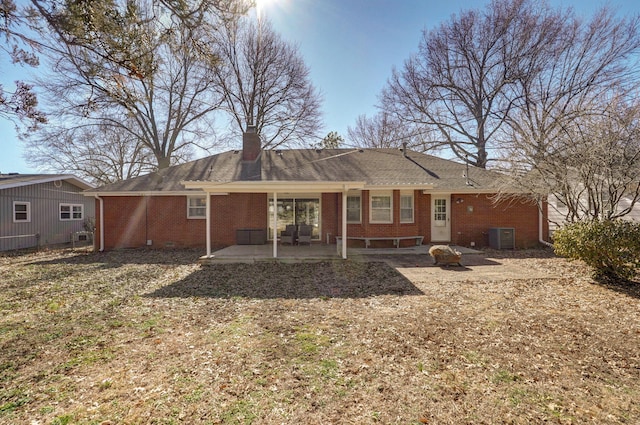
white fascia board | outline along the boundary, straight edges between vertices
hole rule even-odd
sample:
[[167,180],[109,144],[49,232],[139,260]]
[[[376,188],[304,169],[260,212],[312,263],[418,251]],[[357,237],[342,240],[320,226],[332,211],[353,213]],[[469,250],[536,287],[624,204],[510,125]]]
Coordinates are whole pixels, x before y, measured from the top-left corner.
[[84,189],[92,189],[96,187],[95,185],[75,176],[71,175],[67,175],[69,176],[64,176],[63,180],[65,180],[71,182],[77,186],[78,186]]
[[430,191],[433,185],[427,184],[409,184],[403,185],[397,184],[399,185],[367,185],[363,188],[366,190],[376,191],[380,191],[385,190],[385,191],[396,190],[422,190],[426,193],[431,193]]
[[255,182],[243,181],[227,182],[183,181],[182,184],[188,189],[199,189],[209,193],[216,192],[243,193],[302,192],[308,193],[339,192],[351,190],[365,189],[365,182],[347,181],[325,182],[327,181],[263,181]]
[[[448,194],[472,194],[470,195],[479,194],[495,194],[501,191],[498,189],[475,189],[471,188],[459,189],[461,188],[453,189],[435,188],[433,189],[423,190],[423,194],[433,194],[437,195]],[[508,193],[517,194],[527,194],[524,192],[514,192],[516,191]]]
[[[202,195],[207,192],[203,191],[190,190],[188,191],[147,191],[111,192],[89,191],[82,192],[83,195],[91,197],[98,196],[102,197],[117,196],[188,196],[193,196]],[[209,193],[212,195],[228,195],[228,192],[220,192],[218,193]]]
[[[0,189],[8,189],[33,185],[63,180],[68,182],[84,190],[89,189],[95,188],[95,185],[85,181],[73,175],[48,175],[41,178],[37,178],[30,180],[15,182],[11,183],[11,182],[1,185]],[[15,176],[19,178],[20,174]]]

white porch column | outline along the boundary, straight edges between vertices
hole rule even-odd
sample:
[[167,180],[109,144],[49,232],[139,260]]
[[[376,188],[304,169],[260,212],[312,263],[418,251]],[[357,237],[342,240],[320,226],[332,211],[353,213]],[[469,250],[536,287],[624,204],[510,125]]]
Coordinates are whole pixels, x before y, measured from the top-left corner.
[[342,258],[347,260],[347,192],[346,187],[342,194],[342,241],[341,239],[342,247]]
[[277,246],[278,242],[277,229],[277,192],[274,192],[273,195],[273,218],[272,216],[273,222],[273,257],[277,259]]
[[211,221],[210,223],[211,217],[211,208],[210,203],[211,195],[209,192],[205,192],[206,194],[206,250],[206,254],[207,258],[211,258]]

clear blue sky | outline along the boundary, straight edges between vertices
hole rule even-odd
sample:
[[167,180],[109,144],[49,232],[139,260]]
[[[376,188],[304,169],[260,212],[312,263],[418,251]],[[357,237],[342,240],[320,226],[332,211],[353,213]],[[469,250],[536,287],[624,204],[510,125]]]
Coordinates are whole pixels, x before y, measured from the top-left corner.
[[[356,117],[361,114],[374,115],[378,95],[390,74],[393,66],[400,67],[405,59],[417,49],[422,30],[430,29],[464,9],[483,7],[488,2],[482,0],[269,0],[263,6],[262,13],[273,22],[276,29],[285,39],[298,45],[301,53],[310,70],[313,83],[321,92],[324,99],[323,106],[325,127],[322,134],[335,130],[346,139],[347,127],[354,124]],[[39,171],[27,166],[22,156],[23,152],[11,123],[0,119],[0,173],[13,172],[28,173]],[[620,15],[630,15],[640,13],[640,3],[636,0],[550,0],[553,6],[572,7],[579,13],[589,17],[599,7],[608,4],[617,10]],[[0,82],[7,88],[17,76],[27,72],[8,63],[8,58],[4,54],[0,59]]]

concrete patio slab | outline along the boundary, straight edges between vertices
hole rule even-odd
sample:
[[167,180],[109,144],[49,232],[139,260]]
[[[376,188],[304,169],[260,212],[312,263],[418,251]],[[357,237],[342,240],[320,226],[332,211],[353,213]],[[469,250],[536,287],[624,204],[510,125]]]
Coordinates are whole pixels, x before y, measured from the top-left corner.
[[[554,277],[554,272],[541,267],[523,269],[520,261],[492,250],[486,252],[459,246],[451,246],[464,254],[461,261],[462,266],[446,266],[434,265],[433,259],[428,253],[431,244],[413,247],[401,248],[348,248],[348,261],[369,262],[385,262],[402,274],[412,282],[451,282],[472,280],[477,281],[493,281],[527,279],[541,279]],[[273,245],[235,245],[216,251],[211,258],[202,257],[199,263],[207,265],[230,263],[246,263],[269,262],[298,263],[335,261],[345,261],[339,256],[335,245],[317,244],[298,246],[278,245],[278,258],[273,258]]]
[[378,258],[397,270],[412,282],[457,282],[470,280],[477,281],[497,281],[527,279],[544,279],[557,277],[554,270],[550,270],[544,267],[531,267],[523,268],[522,263],[519,259],[505,257],[490,251],[486,253],[482,252],[478,255],[463,255],[462,266],[446,266],[434,265],[430,258],[422,256],[411,256],[399,257],[379,256]]
[[[296,246],[286,245],[278,245],[277,258],[273,258],[273,247],[270,243],[262,245],[233,245],[214,252],[212,257],[200,257],[200,264],[239,263],[269,262],[273,261],[288,262],[309,262],[332,261],[343,261],[335,245],[317,244]],[[378,261],[373,257],[380,256],[421,256],[430,259],[428,252],[430,245],[423,245],[414,247],[398,248],[347,248],[347,258],[352,261]],[[480,254],[481,251],[455,246],[455,249],[465,254]]]

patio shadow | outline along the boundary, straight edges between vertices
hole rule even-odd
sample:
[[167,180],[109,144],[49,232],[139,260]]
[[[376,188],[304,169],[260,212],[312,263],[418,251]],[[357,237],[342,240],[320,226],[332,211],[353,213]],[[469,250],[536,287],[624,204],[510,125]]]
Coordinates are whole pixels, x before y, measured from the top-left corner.
[[21,262],[41,265],[64,264],[100,264],[102,269],[115,268],[125,265],[134,264],[144,265],[153,264],[180,265],[188,265],[197,263],[198,259],[202,254],[202,250],[198,249],[155,249],[133,248],[131,249],[121,249],[102,252],[87,250],[67,251],[68,255],[50,259],[45,257],[43,258],[36,256],[24,256]]
[[292,264],[275,262],[271,263],[237,264],[221,264],[213,266],[202,267],[182,280],[160,288],[146,296],[150,297],[165,298],[177,297],[181,298],[192,297],[276,299],[349,298],[363,298],[384,295],[423,295],[423,293],[398,271],[384,263],[330,262]]

